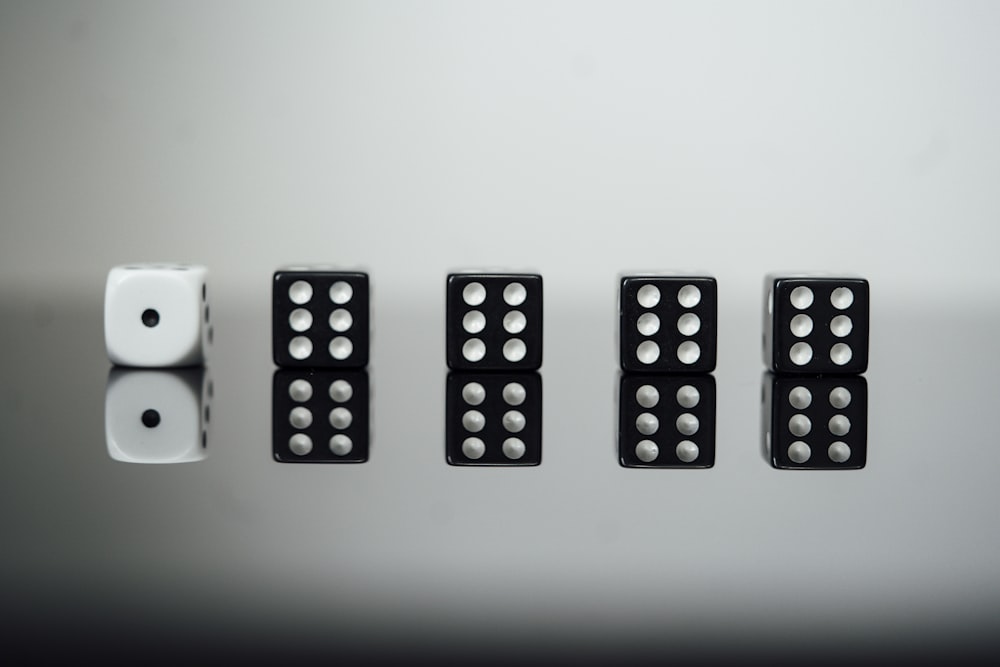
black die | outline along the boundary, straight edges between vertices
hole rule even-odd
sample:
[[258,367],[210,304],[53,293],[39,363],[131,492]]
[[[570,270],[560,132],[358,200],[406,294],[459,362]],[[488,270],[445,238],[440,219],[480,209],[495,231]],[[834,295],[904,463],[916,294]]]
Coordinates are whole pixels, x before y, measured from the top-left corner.
[[286,367],[331,368],[365,368],[369,359],[369,279],[367,273],[318,270],[279,270],[274,274],[273,289],[272,324],[273,357],[276,365]]
[[765,365],[777,373],[836,374],[856,374],[866,372],[868,364],[869,316],[869,283],[859,278],[803,277],[781,277],[770,275],[765,279],[763,348]]
[[359,463],[369,460],[369,382],[367,370],[304,370],[279,370],[274,373],[272,401],[272,446],[275,460],[281,462],[326,463]]
[[645,375],[623,374],[621,378],[619,400],[619,462],[625,467],[666,468],[710,468],[715,462],[716,396],[715,378],[710,375]]
[[674,372],[693,373],[712,372],[716,367],[717,333],[717,283],[713,277],[631,276],[622,278],[619,295],[621,368],[633,372]]
[[447,279],[446,318],[446,358],[448,367],[455,370],[531,371],[539,369],[542,362],[542,277],[536,274],[481,274],[464,273],[449,275]]
[[827,376],[823,377],[777,376],[765,372],[762,385],[762,444],[765,456],[773,467],[784,469],[858,469],[865,467],[867,447],[867,382],[863,376]]
[[535,466],[541,463],[542,405],[542,381],[538,373],[471,373],[457,372],[448,374],[446,393],[446,457],[449,464],[460,466]]

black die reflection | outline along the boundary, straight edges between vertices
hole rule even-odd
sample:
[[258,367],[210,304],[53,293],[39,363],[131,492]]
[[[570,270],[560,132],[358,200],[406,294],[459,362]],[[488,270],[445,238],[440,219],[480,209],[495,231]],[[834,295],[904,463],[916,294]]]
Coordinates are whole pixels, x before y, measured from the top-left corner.
[[448,375],[446,393],[446,456],[449,464],[459,466],[534,466],[541,464],[542,410],[542,379],[538,373],[479,373],[453,372]]
[[274,372],[272,392],[272,450],[275,461],[286,463],[360,463],[369,459],[369,378],[366,370],[344,370],[284,369]]
[[867,456],[868,387],[863,376],[836,376],[814,377],[780,376],[765,372],[762,382],[762,446],[765,457],[773,467],[783,469],[859,469],[865,467]]
[[619,462],[623,467],[670,468],[710,468],[715,463],[716,399],[715,378],[711,375],[666,375],[624,374],[620,380],[619,403]]

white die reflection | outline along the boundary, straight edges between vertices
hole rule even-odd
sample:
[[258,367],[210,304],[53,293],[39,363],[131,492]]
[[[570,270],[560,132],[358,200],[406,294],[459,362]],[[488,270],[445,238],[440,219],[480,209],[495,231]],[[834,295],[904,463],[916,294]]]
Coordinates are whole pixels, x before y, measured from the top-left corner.
[[139,370],[114,368],[109,372],[105,404],[105,424],[108,453],[113,460],[134,463],[160,464],[202,461],[206,455],[212,393],[212,383],[204,367],[181,370]]

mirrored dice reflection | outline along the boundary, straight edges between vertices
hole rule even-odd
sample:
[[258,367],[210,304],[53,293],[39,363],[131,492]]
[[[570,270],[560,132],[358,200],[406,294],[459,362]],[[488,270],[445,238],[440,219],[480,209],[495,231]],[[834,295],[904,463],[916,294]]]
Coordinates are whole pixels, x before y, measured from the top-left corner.
[[213,384],[204,367],[178,370],[139,370],[115,367],[110,370],[106,387],[105,408],[105,425],[107,449],[111,458],[120,462],[155,464],[194,462],[205,459],[208,444]]
[[272,396],[272,450],[275,461],[286,463],[360,463],[368,460],[370,432],[370,401],[369,378],[367,370],[303,369],[278,369],[273,375]]
[[446,383],[446,461],[454,466],[540,466],[542,453],[542,376],[535,372],[456,372],[448,373]]
[[619,393],[619,412],[618,452],[620,465],[631,468],[712,468],[715,462],[716,403],[716,383],[712,374],[695,374],[683,375],[623,373],[620,378]]
[[762,379],[761,444],[764,457],[773,467],[783,469],[859,469],[865,467],[867,454],[867,380],[862,376],[784,376],[765,372]]

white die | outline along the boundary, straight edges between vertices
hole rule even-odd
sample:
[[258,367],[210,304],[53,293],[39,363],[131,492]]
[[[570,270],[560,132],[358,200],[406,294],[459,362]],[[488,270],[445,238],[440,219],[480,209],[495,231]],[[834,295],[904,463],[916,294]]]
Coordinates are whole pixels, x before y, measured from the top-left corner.
[[180,370],[140,370],[113,368],[109,374],[105,403],[105,423],[107,448],[111,458],[118,461],[137,463],[175,463],[199,461],[205,458],[208,435],[209,405],[212,384],[203,368]]
[[183,264],[131,264],[114,267],[109,273],[106,285],[104,315],[105,341],[109,358],[115,364],[139,367],[163,367],[196,365],[204,363],[206,350],[212,338],[206,284],[207,271],[205,267]]

